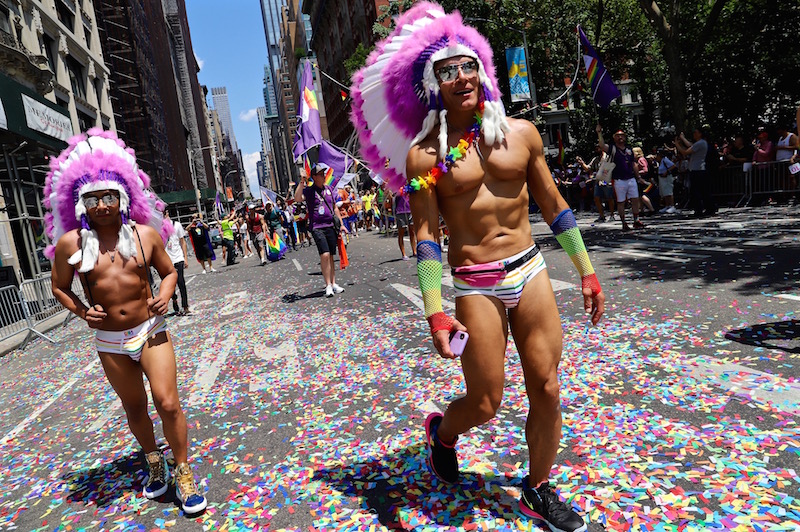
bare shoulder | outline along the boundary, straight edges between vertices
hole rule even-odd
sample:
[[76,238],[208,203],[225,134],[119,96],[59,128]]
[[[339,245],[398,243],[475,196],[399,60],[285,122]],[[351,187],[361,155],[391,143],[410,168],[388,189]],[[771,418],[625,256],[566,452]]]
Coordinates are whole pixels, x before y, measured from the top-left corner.
[[152,227],[146,224],[141,224],[137,223],[135,226],[136,230],[141,238],[143,242],[154,243],[158,242],[160,245],[161,241],[161,237],[159,233]]
[[508,118],[507,120],[509,124],[511,134],[515,137],[519,137],[520,139],[524,139],[534,153],[537,153],[543,149],[543,143],[537,127],[530,121],[522,119]]
[[70,256],[80,249],[80,234],[78,229],[69,231],[60,237],[57,242],[55,248],[55,252],[56,258],[61,257],[68,257]]
[[431,168],[437,164],[437,156],[438,140],[435,136],[430,136],[418,144],[410,148],[406,162],[406,175],[409,177],[415,177],[428,172]]

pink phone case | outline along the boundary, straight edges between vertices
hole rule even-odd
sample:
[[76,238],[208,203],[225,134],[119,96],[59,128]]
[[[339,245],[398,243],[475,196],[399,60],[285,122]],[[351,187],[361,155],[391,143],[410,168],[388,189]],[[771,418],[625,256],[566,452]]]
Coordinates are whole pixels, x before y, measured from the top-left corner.
[[462,355],[466,345],[469,338],[469,333],[462,331],[457,331],[451,336],[450,343],[450,347],[452,351],[457,357]]

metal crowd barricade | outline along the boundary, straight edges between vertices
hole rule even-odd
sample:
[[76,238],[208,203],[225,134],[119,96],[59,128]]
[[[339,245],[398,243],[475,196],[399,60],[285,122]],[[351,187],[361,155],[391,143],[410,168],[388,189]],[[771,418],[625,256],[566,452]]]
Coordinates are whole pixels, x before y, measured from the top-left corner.
[[28,315],[34,324],[42,322],[61,312],[64,308],[55,297],[52,292],[51,285],[51,278],[49,274],[45,276],[30,280],[26,280],[21,283],[19,289],[22,299],[25,304]]
[[34,334],[35,335],[54,343],[52,339],[36,330],[35,324],[28,311],[28,304],[23,298],[22,291],[15,286],[0,287],[0,341],[2,341],[27,331],[27,335],[23,341],[21,347],[25,346]]
[[793,192],[797,190],[797,178],[790,174],[788,161],[775,161],[771,162],[754,164],[751,173],[751,196],[759,196]]
[[714,196],[718,198],[725,198],[731,202],[736,201],[736,207],[744,205],[749,201],[750,196],[750,184],[751,172],[739,166],[720,168],[714,182]]

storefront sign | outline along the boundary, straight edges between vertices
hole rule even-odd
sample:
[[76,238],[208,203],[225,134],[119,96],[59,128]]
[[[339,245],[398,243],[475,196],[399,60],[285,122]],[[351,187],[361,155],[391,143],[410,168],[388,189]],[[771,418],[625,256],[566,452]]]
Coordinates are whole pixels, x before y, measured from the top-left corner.
[[66,142],[73,134],[72,126],[70,118],[40,103],[26,95],[22,94],[22,98],[27,126],[31,129]]

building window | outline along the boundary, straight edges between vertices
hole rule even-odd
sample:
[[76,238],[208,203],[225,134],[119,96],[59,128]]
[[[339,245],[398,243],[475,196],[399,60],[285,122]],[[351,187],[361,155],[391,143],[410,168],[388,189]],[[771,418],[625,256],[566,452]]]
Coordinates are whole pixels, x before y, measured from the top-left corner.
[[81,132],[87,131],[95,126],[95,119],[79,110],[77,112],[78,121]]
[[59,21],[63,24],[72,32],[74,31],[74,24],[75,16],[74,9],[70,8],[67,3],[63,0],[55,0],[55,3],[57,14]]
[[10,17],[10,12],[8,8],[4,4],[0,4],[0,31],[8,35],[12,35]]
[[66,64],[70,79],[72,89],[74,96],[83,100],[86,101],[86,88],[82,65],[72,57],[69,55],[66,59]]
[[98,109],[102,109],[102,96],[101,98],[102,90],[102,81],[99,77],[94,80],[94,87],[96,95],[97,101],[97,105]]
[[87,48],[87,49],[91,49],[91,29],[85,26],[84,27],[84,32]]
[[46,34],[44,34],[42,38],[46,56],[48,61],[49,66],[51,70],[54,74],[57,74],[55,58],[54,51],[54,46],[55,42],[53,38]]

